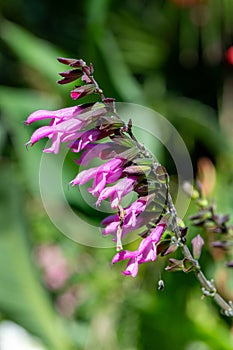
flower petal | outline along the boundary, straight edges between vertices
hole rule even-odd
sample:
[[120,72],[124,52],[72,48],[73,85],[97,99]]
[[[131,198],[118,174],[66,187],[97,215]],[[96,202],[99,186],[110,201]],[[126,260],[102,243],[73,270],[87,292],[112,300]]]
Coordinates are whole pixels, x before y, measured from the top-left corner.
[[86,105],[75,106],[73,107],[69,107],[53,111],[45,110],[40,110],[36,111],[29,115],[29,116],[26,121],[27,126],[28,125],[32,123],[37,121],[51,118],[54,119],[54,118],[65,119],[73,118],[79,114],[81,112],[88,107],[87,103]]
[[123,273],[123,274],[128,276],[129,275],[133,276],[131,277],[136,277],[136,276],[138,272],[138,266],[139,264],[136,258],[131,258],[133,259],[130,259],[125,270],[121,272]]
[[32,135],[30,141],[31,145],[35,144],[37,142],[41,139],[45,137],[49,137],[54,133],[54,129],[52,127],[48,126],[43,126],[36,130]]
[[114,256],[112,260],[112,264],[113,264],[120,261],[127,259],[135,258],[135,253],[127,250],[126,250],[118,252],[115,256]]

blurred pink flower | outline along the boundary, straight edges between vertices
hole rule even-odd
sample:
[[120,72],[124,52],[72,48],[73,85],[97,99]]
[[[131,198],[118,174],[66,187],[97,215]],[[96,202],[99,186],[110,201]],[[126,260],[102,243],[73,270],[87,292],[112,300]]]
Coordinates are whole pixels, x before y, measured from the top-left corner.
[[77,304],[77,288],[75,285],[67,290],[62,294],[57,297],[56,301],[56,305],[61,314],[66,317],[69,317],[73,315],[75,311]]
[[68,262],[59,246],[55,245],[42,245],[37,248],[36,255],[36,260],[39,266],[42,268],[44,280],[49,289],[54,290],[61,288],[69,278],[71,273],[70,268]]

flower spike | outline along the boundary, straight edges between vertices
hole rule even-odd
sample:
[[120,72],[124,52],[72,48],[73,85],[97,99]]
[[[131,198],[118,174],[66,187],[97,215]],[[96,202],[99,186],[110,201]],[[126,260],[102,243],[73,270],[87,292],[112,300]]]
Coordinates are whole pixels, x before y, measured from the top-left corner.
[[[66,143],[69,150],[81,156],[74,161],[86,167],[93,158],[98,158],[102,161],[101,165],[83,170],[69,184],[73,186],[80,186],[92,180],[92,185],[87,189],[96,199],[97,208],[103,201],[109,201],[110,207],[115,212],[102,221],[102,232],[103,236],[111,235],[116,245],[117,252],[112,260],[112,264],[122,261],[127,260],[126,268],[121,272],[127,276],[137,277],[140,264],[156,261],[159,255],[165,257],[172,254],[179,248],[183,254],[183,259],[170,258],[166,271],[182,271],[186,273],[193,271],[202,286],[203,295],[212,297],[227,316],[233,316],[233,308],[231,303],[226,301],[218,294],[213,281],[207,279],[201,269],[199,263],[199,259],[204,241],[199,234],[192,240],[193,254],[189,249],[186,242],[188,234],[187,228],[178,216],[170,193],[169,182],[169,177],[165,168],[155,160],[153,156],[136,138],[133,133],[132,119],[126,125],[117,113],[114,99],[105,97],[93,75],[94,71],[93,64],[88,65],[83,59],[63,58],[59,57],[58,61],[63,64],[69,66],[69,69],[58,74],[63,78],[57,82],[61,84],[72,83],[78,79],[77,85],[71,90],[71,99],[76,100],[95,94],[99,96],[101,102],[93,102],[60,109],[55,111],[41,110],[33,112],[24,123],[28,125],[38,121],[48,121],[47,125],[40,126],[32,135],[25,147],[32,146],[44,138],[50,139],[52,145],[42,151],[58,154],[61,143]],[[186,191],[199,207],[198,213],[190,218],[193,225],[204,228],[213,234],[224,234],[224,239],[213,242],[213,246],[227,250],[231,247],[227,238],[232,237],[233,227],[228,224],[229,216],[216,214],[214,206],[209,203],[200,190],[194,191],[191,185],[186,183],[184,187]],[[138,248],[133,251],[123,249],[124,237],[135,231],[140,238]],[[124,200],[130,193],[134,196],[130,203],[124,206]],[[227,265],[232,268],[233,264],[231,260]]]

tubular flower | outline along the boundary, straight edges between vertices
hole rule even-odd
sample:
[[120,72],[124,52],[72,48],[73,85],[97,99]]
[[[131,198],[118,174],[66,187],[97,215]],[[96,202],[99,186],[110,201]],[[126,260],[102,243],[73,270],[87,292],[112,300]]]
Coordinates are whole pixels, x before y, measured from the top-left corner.
[[166,225],[161,223],[157,225],[155,229],[150,233],[150,235],[142,240],[137,250],[135,251],[130,251],[126,250],[119,252],[114,256],[112,260],[112,264],[124,260],[129,259],[126,269],[121,272],[125,275],[131,275],[132,277],[136,277],[138,270],[139,265],[143,263],[151,261],[155,261],[157,257],[157,249],[156,245],[160,240],[162,235],[166,228]]
[[75,179],[72,180],[71,183],[73,186],[79,184],[81,185],[85,183],[94,178],[93,185],[88,191],[94,195],[95,196],[99,196],[100,192],[103,190],[106,185],[107,184],[112,183],[116,181],[121,177],[123,170],[123,165],[124,161],[123,159],[115,158],[105,163],[98,167],[85,170],[78,174]]
[[[80,133],[80,135],[77,135],[77,140],[72,143],[68,146],[72,149],[72,151],[77,153],[86,148],[89,143],[102,139],[108,136],[108,132],[104,131],[106,130],[102,130],[95,128],[97,129],[93,129],[85,131]],[[110,131],[110,135],[112,132],[113,131]]]
[[[150,210],[154,195],[150,195],[146,197],[141,197],[130,205],[130,206],[124,209],[124,216],[125,217],[121,218],[119,213],[115,215],[112,215],[106,218],[102,222],[102,226],[106,226],[103,230],[103,235],[105,236],[110,234],[114,236],[113,241],[120,241],[127,234],[132,231],[140,228],[146,225],[154,216],[154,212]],[[121,227],[121,232],[117,232],[119,227]]]
[[91,142],[93,143],[90,143],[85,146],[85,150],[80,157],[79,160],[75,160],[77,164],[81,164],[85,166],[87,166],[92,159],[95,158],[99,158],[103,160],[116,157],[121,151],[125,150],[125,148],[117,147],[116,143],[111,142],[101,143],[100,144]]
[[[32,146],[44,137],[51,140],[51,146],[44,149],[44,152],[57,154],[62,143],[67,143],[67,147],[74,153],[82,152],[76,163],[87,166],[92,159],[97,157],[106,162],[99,166],[90,168],[82,171],[69,183],[73,186],[82,185],[92,180],[92,184],[88,191],[97,198],[96,203],[97,207],[103,200],[109,200],[112,209],[118,212],[103,220],[103,236],[112,235],[118,251],[122,249],[122,240],[129,232],[137,230],[143,233],[143,240],[136,252],[123,251],[118,253],[113,259],[113,263],[130,258],[124,274],[136,276],[139,264],[148,261],[154,261],[156,257],[156,245],[165,229],[165,224],[160,224],[161,219],[167,211],[166,205],[168,184],[167,183],[166,170],[154,160],[150,153],[141,145],[137,141],[131,131],[131,121],[126,125],[120,118],[115,109],[114,99],[104,97],[103,93],[93,78],[93,65],[87,66],[83,60],[68,59],[58,58],[60,62],[73,68],[59,74],[63,78],[57,82],[63,84],[69,83],[81,77],[82,84],[71,91],[71,96],[75,101],[89,94],[96,93],[100,95],[102,102],[96,102],[60,109],[55,111],[41,110],[32,113],[27,119],[25,123],[29,125],[35,122],[49,120],[48,125],[39,127],[32,135],[27,145]],[[124,209],[121,205],[122,200],[133,191],[138,198]]]
[[[57,58],[60,63],[70,66],[69,70],[59,73],[62,78],[57,82],[62,85],[79,79],[78,84],[71,92],[72,100],[78,100],[88,95],[97,94],[101,101],[61,109],[56,111],[40,110],[31,114],[26,121],[26,125],[39,121],[49,120],[49,124],[38,128],[32,135],[27,145],[33,145],[43,138],[50,138],[51,146],[43,151],[58,153],[61,143],[68,143],[68,149],[75,153],[82,152],[76,163],[85,166],[94,158],[98,157],[105,162],[99,166],[82,171],[69,183],[73,186],[83,184],[92,180],[92,186],[87,190],[95,197],[97,206],[104,200],[108,199],[112,209],[118,211],[103,220],[103,236],[111,235],[116,245],[117,254],[111,259],[113,264],[127,259],[126,269],[121,272],[127,276],[137,277],[140,264],[156,261],[158,255],[164,256],[173,253],[178,247],[182,247],[184,258],[180,260],[170,258],[166,270],[171,271],[182,270],[186,273],[194,270],[202,286],[203,296],[212,296],[227,316],[233,316],[232,302],[226,302],[217,292],[213,281],[207,279],[201,270],[198,262],[204,242],[199,234],[192,240],[193,250],[193,255],[186,244],[187,228],[177,214],[169,189],[169,177],[166,170],[143,145],[139,143],[132,131],[132,123],[131,118],[127,125],[122,121],[115,108],[115,100],[111,98],[106,98],[93,76],[94,70],[92,63],[88,66],[85,61],[69,58]],[[231,235],[233,228],[225,223],[230,219],[228,215],[223,216],[215,213],[214,206],[203,198],[201,188],[197,193],[199,212],[190,218],[195,224],[214,232]],[[122,239],[132,231],[140,235],[142,239],[137,249],[133,251],[123,250]],[[132,191],[137,199],[127,207],[123,207],[123,200]],[[192,5],[202,0],[172,0],[173,2]],[[216,241],[214,245],[226,249],[228,241]],[[227,62],[232,63],[232,47],[226,53]],[[163,288],[164,283],[160,279],[158,289]],[[233,268],[233,261],[229,261],[228,266]],[[200,220],[206,212],[204,220]],[[60,282],[64,282],[65,274]]]
[[[82,140],[83,133],[86,138],[88,136],[84,133],[89,125],[95,122],[100,119],[107,111],[104,104],[100,103],[90,104],[86,104],[79,106],[61,109],[56,111],[40,110],[33,113],[29,116],[25,123],[27,125],[37,121],[47,119],[51,119],[50,124],[46,126],[41,127],[35,131],[32,135],[30,141],[26,144],[31,146],[46,136],[51,139],[52,143],[51,147],[43,150],[46,152],[53,152],[57,154],[59,152],[60,142],[66,142],[76,140],[79,138]],[[92,131],[93,139],[99,139],[106,136],[106,134],[103,136],[94,128]],[[108,134],[111,134],[113,131],[109,130]],[[99,136],[95,136],[96,133]],[[88,138],[91,138],[90,134]]]
[[111,209],[116,209],[119,205],[121,201],[124,197],[125,196],[132,191],[133,191],[136,178],[137,177],[127,177],[122,180],[114,185],[113,186],[104,188],[100,193],[96,204],[98,205],[99,204],[104,200],[109,197],[110,197]]

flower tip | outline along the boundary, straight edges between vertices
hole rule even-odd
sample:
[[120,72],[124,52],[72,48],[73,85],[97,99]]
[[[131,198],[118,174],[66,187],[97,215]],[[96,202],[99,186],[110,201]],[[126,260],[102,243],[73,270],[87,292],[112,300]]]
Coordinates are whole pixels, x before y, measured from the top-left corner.
[[123,246],[122,246],[121,242],[118,242],[118,243],[116,247],[116,251],[119,252],[123,250]]
[[66,64],[67,60],[67,59],[61,57],[57,57],[57,61],[61,63],[64,63],[64,61],[66,65],[67,63]]
[[73,100],[75,100],[79,98],[81,94],[82,93],[78,93],[74,91],[72,91],[70,95]]
[[74,180],[73,180],[69,182],[68,183],[68,188],[69,190],[72,185],[72,188],[75,184],[74,185]]
[[32,140],[28,141],[25,145],[27,151],[28,151],[28,147],[29,145],[32,146],[33,145],[31,141]]
[[78,60],[75,59],[73,58],[67,58],[57,57],[57,61],[61,63],[66,65],[70,65]]
[[137,275],[137,273],[132,273],[131,271],[125,270],[126,271],[121,271],[122,274],[126,276],[130,276],[131,275],[134,279]]
[[101,204],[101,200],[98,199],[95,204],[96,206],[97,209]]
[[61,85],[65,84],[64,83],[64,79],[60,79],[55,82]]
[[111,263],[112,265],[119,261],[120,259],[120,255],[118,252],[112,259]]

